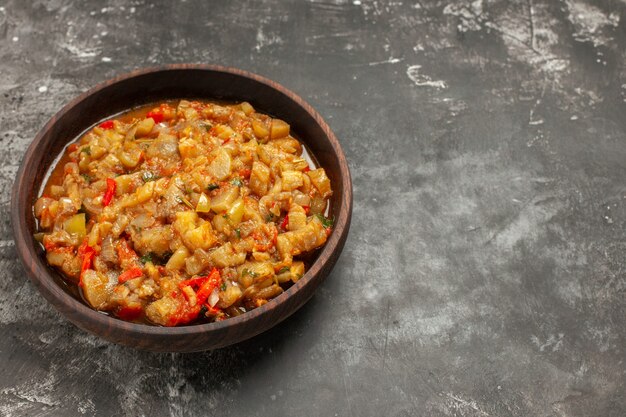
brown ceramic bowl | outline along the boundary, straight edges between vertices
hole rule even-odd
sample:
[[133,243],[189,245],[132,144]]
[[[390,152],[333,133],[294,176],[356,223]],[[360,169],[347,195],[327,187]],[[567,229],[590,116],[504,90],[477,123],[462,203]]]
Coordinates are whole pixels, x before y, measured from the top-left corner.
[[[13,187],[11,217],[17,251],[29,277],[45,298],[75,325],[115,343],[153,351],[181,352],[206,350],[226,346],[254,336],[281,322],[308,301],[335,264],[345,243],[350,223],[352,207],[352,188],[349,170],[344,154],[336,137],[317,112],[300,97],[273,81],[241,70],[207,65],[173,65],[133,72],[102,83],[69,103],[49,121],[37,135],[25,154]],[[334,192],[331,198],[331,217],[335,217],[335,227],[325,246],[320,249],[305,276],[286,291],[263,306],[237,317],[220,322],[169,328],[126,322],[91,309],[65,282],[59,273],[47,264],[43,249],[35,240],[36,224],[32,207],[38,197],[47,173],[67,144],[96,123],[113,115],[139,105],[166,99],[178,98],[217,99],[231,101],[249,101],[255,108],[291,123],[292,130],[308,147],[330,177]]]

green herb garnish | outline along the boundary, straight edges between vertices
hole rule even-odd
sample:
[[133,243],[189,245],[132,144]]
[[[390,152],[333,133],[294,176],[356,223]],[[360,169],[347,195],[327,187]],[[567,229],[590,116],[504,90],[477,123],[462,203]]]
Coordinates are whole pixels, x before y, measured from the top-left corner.
[[319,219],[322,224],[324,228],[329,228],[333,226],[334,222],[334,218],[332,219],[326,217],[319,213],[315,216]]
[[232,184],[238,187],[242,187],[243,185],[243,183],[240,178],[236,178],[232,180],[231,179],[231,184]]
[[91,176],[85,173],[81,174],[81,175],[87,183],[92,183],[90,182],[94,179]]
[[140,261],[144,264],[148,262],[153,262],[153,253],[150,252],[140,257]]
[[247,275],[252,276],[250,277],[254,278],[258,277],[259,274],[257,272],[251,271],[248,269],[246,268],[242,270],[242,277],[246,276]]
[[91,155],[91,150],[89,146],[87,146],[83,148],[82,147],[81,152],[87,153],[85,154],[90,155]]
[[212,183],[207,186],[207,190],[210,191],[220,188],[220,186],[216,183]]
[[149,171],[145,171],[142,175],[142,178],[144,182],[154,181],[158,179],[160,177],[154,173]]
[[290,268],[286,266],[282,267],[278,272],[280,274],[287,272],[291,271],[290,270]]
[[223,282],[220,287],[221,292],[222,291],[225,291],[227,287],[227,286],[225,282]]
[[201,125],[199,126],[203,128],[208,132],[213,126],[213,125],[207,122],[203,122],[198,125]]
[[239,240],[241,237],[241,232],[239,228],[236,228],[235,231],[236,236]]

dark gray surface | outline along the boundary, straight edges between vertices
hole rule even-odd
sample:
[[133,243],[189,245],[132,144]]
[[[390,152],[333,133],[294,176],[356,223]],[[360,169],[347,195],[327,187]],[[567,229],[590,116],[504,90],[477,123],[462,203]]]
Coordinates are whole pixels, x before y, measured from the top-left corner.
[[[626,414],[626,230],[626,2],[615,0],[496,0],[452,3],[441,1],[346,1],[176,2],[20,1],[0,1],[0,321],[0,416],[70,415],[371,416],[622,416]],[[313,299],[289,320],[255,339],[219,351],[181,355],[143,353],[104,342],[69,325],[35,290],[18,264],[8,218],[10,189],[23,152],[40,127],[72,97],[104,79],[135,68],[175,62],[199,62],[235,66],[275,79],[307,99],[327,120],[343,144],[354,178],[355,206],[351,234],[337,266]]]

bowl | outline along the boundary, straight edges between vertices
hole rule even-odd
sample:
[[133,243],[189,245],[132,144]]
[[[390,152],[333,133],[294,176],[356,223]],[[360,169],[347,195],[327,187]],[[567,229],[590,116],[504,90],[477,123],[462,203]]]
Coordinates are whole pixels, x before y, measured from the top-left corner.
[[[338,258],[347,238],[352,210],[352,184],[347,162],[338,140],[319,114],[300,97],[274,81],[242,70],[217,66],[184,64],[139,70],[104,82],[73,100],[58,112],[39,132],[25,153],[12,190],[11,218],[17,252],[29,277],[44,297],[68,319],[78,327],[112,342],[146,350],[168,352],[189,352],[219,348],[248,339],[274,326],[292,314],[311,298],[315,290],[330,272]],[[326,244],[318,252],[311,266],[302,278],[284,292],[264,305],[239,316],[218,322],[177,327],[161,327],[123,321],[91,309],[65,282],[61,274],[47,264],[43,248],[34,238],[36,223],[32,208],[48,172],[66,145],[97,122],[133,107],[162,100],[179,98],[248,101],[258,110],[287,121],[298,138],[308,146],[331,180],[334,192],[330,204],[330,216],[335,218],[334,228]]]

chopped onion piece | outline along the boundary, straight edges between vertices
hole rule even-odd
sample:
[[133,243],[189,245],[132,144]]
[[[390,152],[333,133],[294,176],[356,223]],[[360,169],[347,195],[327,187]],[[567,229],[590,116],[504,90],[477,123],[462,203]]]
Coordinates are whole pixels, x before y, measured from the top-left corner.
[[219,297],[218,290],[216,287],[211,294],[208,299],[208,304],[212,307],[214,307],[219,300]]

